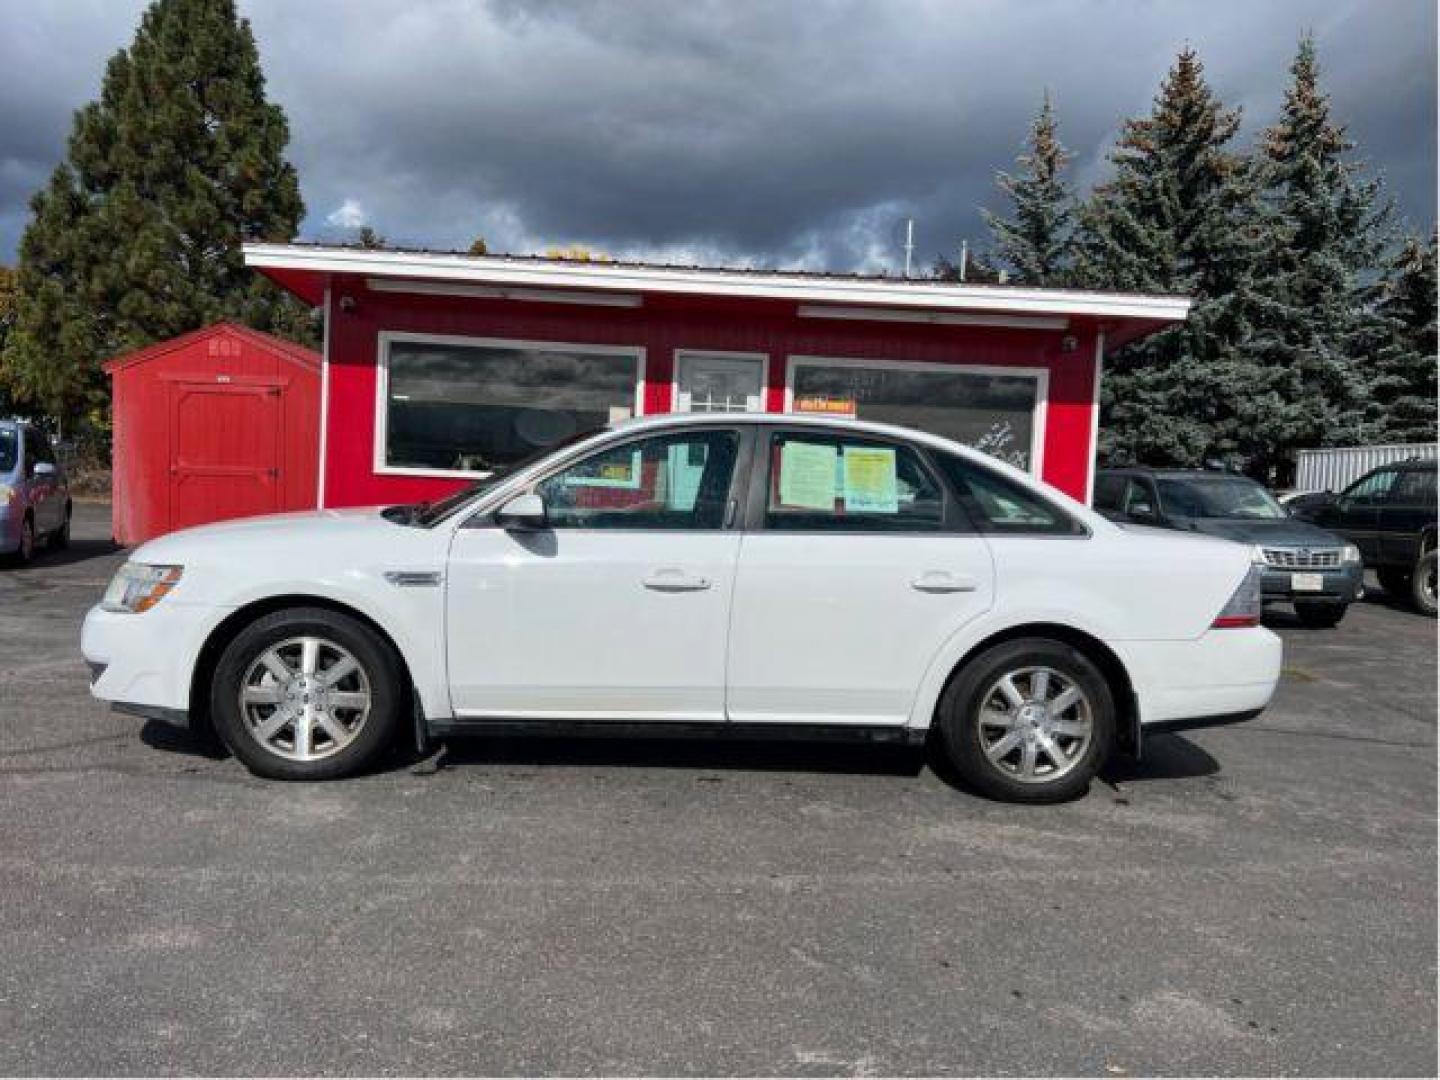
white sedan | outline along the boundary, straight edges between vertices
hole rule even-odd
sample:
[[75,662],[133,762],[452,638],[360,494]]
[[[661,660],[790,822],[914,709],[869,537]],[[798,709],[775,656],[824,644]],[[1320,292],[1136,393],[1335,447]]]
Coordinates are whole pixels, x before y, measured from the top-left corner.
[[85,620],[82,643],[95,695],[130,713],[209,725],[251,770],[268,778],[321,779],[356,773],[402,736],[420,741],[466,734],[607,732],[924,741],[933,728],[962,778],[986,794],[1019,801],[1055,800],[1079,793],[1115,748],[1139,753],[1143,731],[1233,721],[1267,705],[1281,673],[1281,642],[1261,624],[1260,574],[1250,547],[1191,534],[1120,528],[1015,469],[945,439],[885,425],[777,415],[712,415],[635,420],[581,437],[433,504],[257,517],[174,533],[138,548]]

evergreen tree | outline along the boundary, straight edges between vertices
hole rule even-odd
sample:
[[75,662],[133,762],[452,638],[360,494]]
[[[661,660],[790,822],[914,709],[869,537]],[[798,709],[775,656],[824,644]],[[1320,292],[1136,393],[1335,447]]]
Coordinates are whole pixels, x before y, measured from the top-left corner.
[[280,107],[267,103],[256,45],[248,22],[237,17],[233,0],[154,0],[128,49],[116,53],[107,66],[99,99],[76,112],[67,158],[31,202],[32,216],[20,246],[20,295],[14,328],[5,346],[0,374],[16,396],[67,419],[104,407],[108,388],[98,365],[110,356],[226,318],[305,340],[314,334],[310,314],[242,264],[241,242],[291,239],[304,212],[294,169],[282,157],[289,131]]
[[1374,312],[1383,325],[1386,340],[1374,354],[1370,389],[1374,410],[1376,442],[1432,442],[1437,438],[1437,299],[1437,238],[1433,230],[1427,241],[1411,236],[1389,265]]
[[0,265],[0,349],[3,349],[6,337],[14,322],[18,295],[17,275],[13,268]]
[[1368,416],[1372,373],[1369,353],[1384,336],[1368,301],[1370,282],[1384,252],[1388,206],[1381,202],[1379,181],[1363,177],[1363,165],[1349,159],[1354,144],[1332,118],[1329,97],[1321,90],[1314,41],[1308,36],[1300,40],[1279,120],[1261,136],[1259,162],[1265,193],[1265,247],[1261,277],[1266,312],[1251,347],[1253,359],[1264,366],[1289,406],[1273,433],[1275,456],[1289,459],[1298,448],[1366,443],[1377,433]]
[[1156,464],[1196,465],[1215,457],[1248,462],[1263,456],[1268,442],[1265,420],[1284,403],[1240,348],[1251,332],[1256,313],[1252,278],[1258,246],[1254,225],[1258,196],[1253,172],[1245,158],[1228,148],[1240,125],[1240,111],[1225,109],[1206,82],[1198,55],[1186,47],[1166,76],[1149,116],[1126,121],[1111,161],[1115,173],[1081,209],[1076,241],[1076,280],[1090,287],[1192,296],[1195,302],[1188,320],[1119,350],[1109,359],[1102,387],[1102,453],[1116,459]]
[[1071,157],[1059,140],[1057,123],[1050,95],[1046,91],[1041,110],[1032,123],[1027,140],[1028,152],[1017,157],[1018,175],[997,172],[996,181],[1010,203],[1013,217],[1005,218],[982,209],[982,215],[993,233],[995,259],[1009,272],[1008,279],[1018,284],[1047,285],[1065,283],[1070,267],[1073,214],[1071,193],[1062,175]]

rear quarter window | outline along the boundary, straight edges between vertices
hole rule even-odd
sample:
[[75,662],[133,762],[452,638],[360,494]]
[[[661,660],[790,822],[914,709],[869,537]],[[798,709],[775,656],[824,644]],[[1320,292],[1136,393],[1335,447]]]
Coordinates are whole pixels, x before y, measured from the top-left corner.
[[959,457],[941,454],[940,464],[979,532],[1000,535],[1083,535],[1087,532],[1082,524],[1057,505],[1004,476]]

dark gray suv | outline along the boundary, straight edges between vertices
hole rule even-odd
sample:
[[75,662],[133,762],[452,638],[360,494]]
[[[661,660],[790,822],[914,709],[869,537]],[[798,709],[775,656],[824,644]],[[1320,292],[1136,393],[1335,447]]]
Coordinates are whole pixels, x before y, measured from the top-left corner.
[[0,554],[20,563],[28,562],[33,556],[38,540],[47,538],[52,547],[68,546],[72,508],[67,479],[48,439],[41,430],[25,422],[0,420]]
[[1342,619],[1350,603],[1363,595],[1363,562],[1359,549],[1342,537],[1293,516],[1263,486],[1244,476],[1211,471],[1130,468],[1099,471],[1094,492],[1094,508],[1114,521],[1199,532],[1257,546],[1263,556],[1262,594],[1265,601],[1291,601],[1301,622],[1311,626],[1334,626]]

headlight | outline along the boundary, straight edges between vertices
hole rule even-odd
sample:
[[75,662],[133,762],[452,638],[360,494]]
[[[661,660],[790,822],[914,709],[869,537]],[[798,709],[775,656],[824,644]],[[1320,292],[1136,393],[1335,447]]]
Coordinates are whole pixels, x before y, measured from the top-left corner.
[[172,590],[181,578],[183,567],[174,565],[150,565],[127,562],[117,572],[106,591],[100,606],[105,610],[115,612],[140,613],[151,609]]
[[1357,564],[1362,562],[1362,558],[1361,553],[1358,547],[1352,544],[1346,544],[1342,550],[1342,562],[1345,564]]

